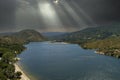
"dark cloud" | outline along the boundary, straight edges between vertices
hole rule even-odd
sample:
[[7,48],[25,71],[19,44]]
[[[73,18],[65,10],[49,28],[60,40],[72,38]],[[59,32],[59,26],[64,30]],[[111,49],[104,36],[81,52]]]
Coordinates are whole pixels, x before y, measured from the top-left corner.
[[16,5],[17,4],[15,0],[0,0],[0,30],[7,29],[9,28],[7,27],[11,27],[14,26],[15,15]]
[[107,23],[116,22],[120,22],[120,9],[119,11],[120,7],[119,3],[120,5],[120,0],[76,0],[78,4],[79,4],[82,9],[84,9],[85,12],[91,16],[94,21],[98,24],[102,24],[105,23],[103,24]]
[[[0,0],[0,31],[13,31],[30,28],[35,29],[37,29],[41,31],[62,31],[69,30],[71,31],[78,30],[85,27],[92,26],[96,25],[113,23],[120,22],[120,5],[120,0],[60,0],[61,2],[60,4],[56,5],[53,3],[53,0]],[[60,25],[56,26],[53,23],[52,25],[48,24],[46,26],[46,24],[43,19],[43,15],[40,12],[40,7],[39,5],[44,3],[47,2],[51,3],[53,7],[55,10],[56,16],[60,19],[56,21],[60,21],[62,24],[62,28]],[[66,1],[67,5],[65,3]],[[67,6],[68,4],[69,6]],[[67,8],[69,7],[69,9]],[[60,28],[57,28],[58,27]]]

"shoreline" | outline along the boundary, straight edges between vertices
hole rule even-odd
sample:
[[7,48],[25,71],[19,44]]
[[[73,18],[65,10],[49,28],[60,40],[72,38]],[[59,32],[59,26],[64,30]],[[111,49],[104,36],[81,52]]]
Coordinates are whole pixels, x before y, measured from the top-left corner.
[[50,41],[50,43],[59,44],[70,44],[67,42],[56,42],[52,41],[54,42]]
[[105,53],[103,52],[98,51],[94,51],[94,53],[101,54],[101,55],[105,55]]
[[14,64],[15,68],[15,72],[20,71],[22,73],[21,78],[20,80],[30,80],[30,79],[20,67],[17,63]]

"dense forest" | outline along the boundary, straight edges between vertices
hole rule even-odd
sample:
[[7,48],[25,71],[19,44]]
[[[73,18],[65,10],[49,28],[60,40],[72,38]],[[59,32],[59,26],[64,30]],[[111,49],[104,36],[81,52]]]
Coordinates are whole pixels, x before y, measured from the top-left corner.
[[12,44],[4,43],[0,43],[0,80],[9,80],[7,79],[12,80],[18,80],[22,77],[19,77],[23,74],[20,72],[16,72],[15,69],[14,63],[15,64],[17,60],[16,56],[22,52],[20,51],[22,51],[26,48],[22,46],[24,45],[22,44]]

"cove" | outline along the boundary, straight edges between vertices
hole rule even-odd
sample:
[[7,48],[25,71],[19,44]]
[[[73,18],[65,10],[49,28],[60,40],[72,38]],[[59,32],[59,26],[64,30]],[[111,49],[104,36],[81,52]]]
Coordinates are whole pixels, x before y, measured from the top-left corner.
[[22,58],[21,59],[19,62],[22,67],[23,67],[25,71],[34,77],[36,77],[36,80],[120,80],[120,60],[112,57],[96,54],[95,55],[94,50],[88,50],[82,49],[79,45],[75,44],[65,44],[61,43],[41,42],[33,42],[26,45],[25,45],[27,49],[21,53],[18,57]]

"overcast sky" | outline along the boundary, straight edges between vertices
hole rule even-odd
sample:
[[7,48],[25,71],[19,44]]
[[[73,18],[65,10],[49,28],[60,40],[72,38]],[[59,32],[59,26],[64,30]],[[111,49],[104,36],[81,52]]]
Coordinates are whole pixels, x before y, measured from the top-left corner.
[[116,23],[120,22],[120,0],[58,0],[58,2],[55,2],[55,0],[0,0],[0,32],[5,32],[18,31],[24,29],[35,29],[41,32],[50,32],[52,31],[57,32],[74,31],[83,29],[87,27],[90,27],[98,25],[107,24]]

